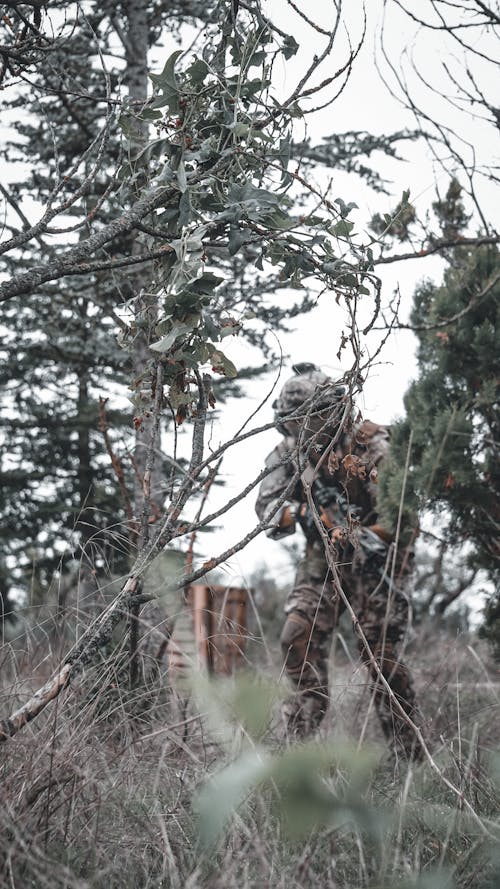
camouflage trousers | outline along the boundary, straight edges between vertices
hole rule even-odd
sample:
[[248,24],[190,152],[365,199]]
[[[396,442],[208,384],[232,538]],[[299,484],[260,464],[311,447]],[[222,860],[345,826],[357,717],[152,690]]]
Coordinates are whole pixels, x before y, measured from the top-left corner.
[[[329,704],[328,665],[332,636],[345,606],[335,590],[325,556],[319,544],[308,544],[305,557],[299,564],[293,589],[288,598],[285,610],[287,615],[281,636],[285,669],[295,688],[294,695],[285,703],[283,712],[288,732],[292,735],[303,737],[313,732],[321,722]],[[389,583],[378,574],[371,574],[366,565],[354,562],[340,569],[342,587],[356,615],[370,648],[370,653],[360,639],[358,643],[361,659],[369,671],[375,708],[385,736],[393,750],[409,758],[420,759],[422,752],[412,729],[404,720],[381,681],[373,662],[375,661],[399,703],[415,723],[421,723],[411,675],[404,663],[398,658],[397,649],[405,633],[408,619],[408,602],[401,589],[393,588],[389,593]]]

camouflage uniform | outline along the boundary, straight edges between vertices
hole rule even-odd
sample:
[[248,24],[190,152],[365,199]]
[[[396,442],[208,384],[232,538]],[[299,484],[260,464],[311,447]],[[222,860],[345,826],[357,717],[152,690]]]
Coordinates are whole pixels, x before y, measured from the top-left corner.
[[[420,722],[411,676],[407,667],[398,659],[397,648],[405,633],[408,617],[408,602],[402,587],[401,575],[409,573],[398,564],[399,581],[392,584],[383,566],[390,549],[374,532],[363,530],[377,524],[376,487],[373,472],[388,450],[389,430],[365,420],[338,441],[328,467],[321,466],[318,476],[324,489],[332,486],[343,491],[350,504],[356,505],[360,543],[339,545],[337,549],[340,581],[383,675],[400,703],[415,722]],[[332,635],[345,606],[335,591],[325,553],[324,545],[314,524],[299,517],[307,541],[305,555],[298,567],[293,588],[288,597],[285,609],[286,619],[281,636],[285,669],[296,690],[292,698],[285,704],[284,715],[289,733],[302,736],[312,733],[322,720],[328,705],[328,664]],[[375,706],[384,734],[394,750],[419,759],[421,752],[412,730],[394,709],[361,640],[359,644],[360,655],[371,675]],[[266,463],[272,470],[261,484],[255,509],[261,519],[268,514],[297,471],[296,459],[285,458],[297,445],[295,436],[287,436],[268,457]],[[303,505],[306,501],[303,483],[300,479],[287,502]],[[348,454],[360,460],[355,464],[366,478],[351,474],[341,460]],[[274,537],[284,536],[279,523],[283,511],[279,508],[275,518],[276,524],[268,533]],[[363,546],[363,533],[372,542],[378,558],[372,558],[369,546]]]

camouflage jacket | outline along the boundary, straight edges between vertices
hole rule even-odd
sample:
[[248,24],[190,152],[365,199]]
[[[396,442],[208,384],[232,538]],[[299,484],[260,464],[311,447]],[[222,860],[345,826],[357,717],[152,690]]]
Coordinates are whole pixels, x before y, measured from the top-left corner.
[[[358,508],[359,522],[365,526],[377,524],[377,467],[386,455],[389,445],[389,428],[365,420],[356,426],[350,434],[343,436],[331,453],[327,464],[323,464],[318,474],[324,486],[334,486],[340,489],[352,505]],[[297,462],[293,458],[283,462],[296,445],[295,438],[285,437],[267,457],[265,466],[272,469],[261,483],[256,503],[256,511],[261,521],[273,509],[297,470]],[[278,538],[285,535],[279,527],[283,508],[291,503],[301,504],[306,502],[302,479],[299,479],[293,490],[288,496],[285,504],[278,508],[272,520],[276,524],[267,532],[270,537]]]

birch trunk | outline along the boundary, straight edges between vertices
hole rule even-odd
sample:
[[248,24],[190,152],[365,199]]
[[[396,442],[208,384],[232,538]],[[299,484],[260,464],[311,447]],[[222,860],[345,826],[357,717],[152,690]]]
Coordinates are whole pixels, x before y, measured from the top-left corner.
[[[149,523],[160,510],[165,496],[165,483],[162,470],[161,435],[155,438],[154,419],[150,414],[151,398],[146,393],[143,402],[144,410],[139,409],[140,424],[136,430],[134,457],[135,470],[134,511],[138,531],[137,544],[139,552],[148,543]],[[168,636],[163,610],[157,602],[151,601],[138,615],[138,606],[130,616],[131,665],[130,678],[132,686],[142,677],[146,680],[156,670]],[[146,0],[128,0],[124,5],[126,20],[126,58],[128,93],[131,107],[139,109],[148,95],[148,50],[149,46],[148,7]],[[147,327],[141,329],[135,340],[133,362],[135,380],[143,380],[138,389],[147,393],[153,386],[152,360],[149,345],[157,317],[157,303],[149,285],[154,273],[152,264],[143,264],[138,270],[130,271],[128,277],[129,287],[134,296],[137,315],[148,322]],[[138,151],[144,146],[148,138],[148,124],[137,119],[135,128]],[[138,255],[146,251],[140,235],[136,233],[130,237],[131,256]]]

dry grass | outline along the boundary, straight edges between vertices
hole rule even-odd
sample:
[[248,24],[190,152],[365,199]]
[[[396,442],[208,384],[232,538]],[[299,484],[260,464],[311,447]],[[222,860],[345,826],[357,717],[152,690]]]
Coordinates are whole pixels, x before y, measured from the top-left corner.
[[[120,661],[120,649],[90,672],[56,704],[2,748],[0,818],[2,822],[0,885],[14,889],[123,889],[201,887],[209,889],[311,888],[318,889],[407,886],[495,889],[500,883],[499,846],[484,836],[440,780],[426,765],[408,771],[382,759],[364,792],[367,808],[376,810],[377,831],[366,830],[359,824],[321,827],[293,841],[284,832],[279,803],[271,785],[252,794],[241,812],[236,812],[218,849],[204,855],[198,848],[193,799],[197,786],[238,752],[238,730],[229,744],[214,736],[186,692],[169,690],[169,675],[159,676],[148,690],[130,692],[121,680]],[[499,784],[493,773],[500,726],[498,673],[478,639],[456,638],[424,626],[407,654],[415,671],[436,762],[483,819],[486,831],[499,836]],[[373,714],[366,718],[370,702],[364,675],[337,642],[332,665],[333,713],[321,734],[324,740],[348,735],[354,746],[361,735],[369,742],[381,741]],[[7,714],[51,670],[51,658],[42,659],[43,643],[31,640],[29,652],[3,651],[2,711]],[[338,766],[325,778],[325,787],[339,787],[346,777]],[[270,750],[280,749],[272,730],[264,741]]]

